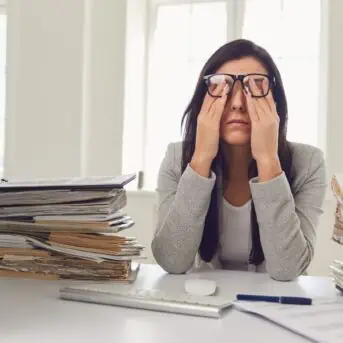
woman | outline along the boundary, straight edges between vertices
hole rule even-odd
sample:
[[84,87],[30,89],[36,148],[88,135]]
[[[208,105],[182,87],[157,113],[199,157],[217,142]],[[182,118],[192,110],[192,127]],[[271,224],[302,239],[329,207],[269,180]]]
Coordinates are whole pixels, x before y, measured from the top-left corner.
[[280,74],[270,55],[262,48],[247,40],[236,40],[221,47],[212,55],[203,68],[193,96],[184,114],[185,129],[183,143],[170,143],[160,168],[157,187],[158,201],[157,227],[152,243],[152,251],[157,262],[169,273],[183,273],[193,268],[199,268],[204,264],[216,268],[265,271],[276,280],[291,280],[305,272],[313,257],[317,227],[326,190],[325,165],[322,152],[316,148],[308,145],[288,142],[286,138],[287,120],[287,102]]

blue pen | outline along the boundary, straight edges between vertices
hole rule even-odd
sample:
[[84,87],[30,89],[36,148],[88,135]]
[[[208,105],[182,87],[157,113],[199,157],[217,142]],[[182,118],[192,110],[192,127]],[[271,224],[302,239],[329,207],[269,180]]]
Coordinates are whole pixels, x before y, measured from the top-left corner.
[[285,304],[300,305],[311,305],[312,303],[312,299],[310,298],[303,297],[281,296],[273,296],[259,295],[255,295],[239,294],[236,296],[237,300],[250,301],[261,301],[268,302]]

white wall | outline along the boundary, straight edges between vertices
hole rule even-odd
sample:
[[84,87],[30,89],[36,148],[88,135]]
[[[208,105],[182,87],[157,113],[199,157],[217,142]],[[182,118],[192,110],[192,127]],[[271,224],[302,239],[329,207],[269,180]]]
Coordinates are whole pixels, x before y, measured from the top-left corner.
[[342,100],[342,85],[341,81],[343,78],[343,47],[342,43],[343,21],[343,1],[337,0],[330,0],[329,3],[330,4],[328,32],[329,38],[328,45],[329,49],[328,60],[328,90],[327,109],[328,113],[327,126],[327,159],[331,171],[342,173],[343,171],[343,153],[341,148],[343,140],[342,129],[343,129]]
[[125,1],[89,0],[57,1],[53,0],[13,0],[8,2],[8,96],[5,147],[5,176],[12,178],[100,174],[121,173],[123,93],[123,86],[125,59]]
[[142,262],[149,263],[156,263],[151,251],[150,246],[154,231],[155,227],[156,219],[156,201],[154,193],[142,191],[143,192],[135,192],[128,191],[128,203],[125,210],[135,221],[134,227],[130,228],[130,231],[122,232],[122,234],[128,234],[136,237],[139,242],[146,247],[144,254],[147,258]]
[[[125,45],[126,0],[88,0],[59,1],[53,0],[10,0],[8,4],[8,76],[7,115],[5,145],[5,176],[9,178],[47,177],[73,175],[117,174],[121,172],[121,159],[123,128]],[[331,171],[343,173],[343,157],[340,151],[343,123],[343,116],[341,112],[341,81],[343,77],[343,49],[340,36],[343,31],[343,0],[330,0],[328,27],[329,38],[327,59],[328,68],[322,79],[327,78],[327,107],[328,121],[326,126],[322,122],[320,127],[326,134],[327,161]],[[329,262],[334,258],[343,258],[343,250],[330,240],[333,227],[334,202],[329,197],[325,204],[325,212],[318,230],[317,255],[311,267],[311,273],[327,275]],[[155,223],[155,199],[153,193],[129,193],[128,211],[137,223],[131,232],[149,247]],[[151,262],[151,253],[148,248],[147,254]]]
[[328,267],[332,261],[336,259],[343,260],[343,247],[334,242],[331,238],[334,226],[334,221],[335,201],[331,200],[327,200],[324,204],[324,213],[320,221],[320,223],[317,229],[317,241],[314,260],[313,260],[309,269],[309,273],[315,275],[329,275],[329,269]]
[[[326,110],[326,123],[323,122],[323,116],[320,121],[319,130],[324,131],[326,140],[322,146],[326,146],[326,161],[327,161],[329,177],[334,173],[343,173],[343,138],[342,133],[343,123],[343,119],[340,101],[342,97],[342,87],[339,82],[343,77],[343,48],[341,34],[343,31],[343,21],[342,17],[343,9],[343,1],[337,0],[322,1],[326,4],[328,12],[328,18],[324,24],[324,30],[327,31],[328,40],[323,44],[327,47],[327,52],[324,51],[323,60],[327,63],[327,67],[322,76],[323,87],[322,91],[326,93]],[[338,259],[343,260],[343,248],[331,240],[334,222],[335,201],[331,195],[331,190],[329,186],[327,199],[324,205],[324,214],[321,219],[318,231],[316,254],[310,269],[310,273],[317,275],[327,275],[328,271],[328,266],[333,259]]]
[[51,175],[64,175],[69,174],[76,175],[80,174],[82,101],[83,53],[83,34],[84,8],[82,0],[70,1],[66,9],[62,2],[49,0],[8,1],[8,51],[7,56],[8,68],[7,115],[5,142],[5,175],[11,178],[24,176],[29,177]]
[[[113,1],[103,0],[84,0],[83,2],[87,8],[88,15],[86,19],[87,23],[84,32],[84,40],[88,46],[84,51],[84,59],[89,61],[84,64],[85,83],[84,98],[85,105],[83,118],[86,123],[83,128],[83,143],[84,155],[82,175],[104,175],[121,173],[123,120],[124,102],[124,89],[123,84],[125,67],[126,25],[126,0]],[[61,1],[48,0],[54,3]],[[69,4],[69,1],[63,1],[64,4]]]

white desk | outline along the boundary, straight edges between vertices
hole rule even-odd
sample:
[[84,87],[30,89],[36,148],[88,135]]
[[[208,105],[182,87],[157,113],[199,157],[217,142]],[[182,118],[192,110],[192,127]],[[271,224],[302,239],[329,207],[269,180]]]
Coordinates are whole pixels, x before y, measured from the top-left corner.
[[[12,279],[0,279],[0,343],[7,343],[62,343],[104,343],[108,342],[133,343],[166,343],[185,342],[189,343],[230,342],[296,342],[306,342],[306,340],[278,326],[256,317],[231,309],[222,319],[211,319],[108,306],[64,301],[58,299],[58,287],[69,285],[73,282],[39,281]],[[325,296],[338,295],[330,278],[312,277],[300,277],[297,281],[284,283],[273,281],[267,275],[244,272],[212,271],[199,274],[203,277],[215,279],[220,289],[219,293],[234,298],[235,294],[240,292],[282,295]],[[143,265],[135,285],[140,288],[152,287],[166,289],[183,290],[183,283],[188,275],[168,275],[155,265]]]

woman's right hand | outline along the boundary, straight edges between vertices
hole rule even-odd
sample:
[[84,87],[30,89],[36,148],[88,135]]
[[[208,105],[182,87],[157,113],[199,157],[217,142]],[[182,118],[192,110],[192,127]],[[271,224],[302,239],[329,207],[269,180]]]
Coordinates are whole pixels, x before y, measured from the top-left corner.
[[202,106],[202,107],[197,119],[197,127],[195,149],[190,165],[191,165],[192,169],[202,176],[209,177],[211,165],[218,152],[220,125],[222,116],[227,98],[227,87],[224,83],[219,84],[213,92],[215,95],[221,95],[221,97],[213,97],[206,93]]

